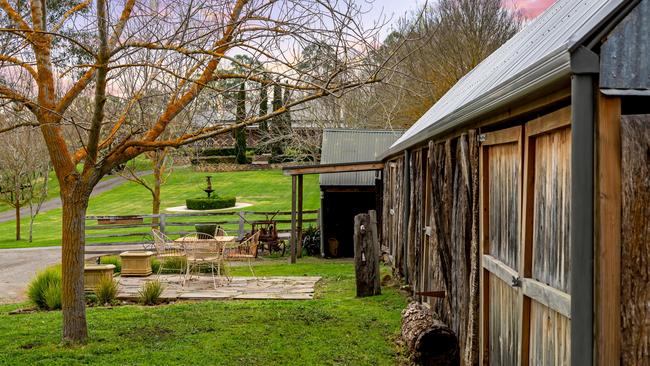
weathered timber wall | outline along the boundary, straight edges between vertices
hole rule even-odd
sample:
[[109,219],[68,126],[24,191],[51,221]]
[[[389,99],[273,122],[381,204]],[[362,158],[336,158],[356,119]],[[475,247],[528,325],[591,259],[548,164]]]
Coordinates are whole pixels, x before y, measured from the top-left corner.
[[636,116],[623,116],[621,123],[622,159],[621,173],[622,185],[622,229],[621,268],[622,360],[624,365],[650,365],[650,115],[638,115]]
[[520,321],[520,315],[521,299],[517,292],[506,283],[495,276],[489,276],[489,296],[491,305],[489,311],[489,365],[515,365],[519,364],[518,357],[518,350],[520,339],[518,329]]
[[538,136],[535,140],[535,185],[534,194],[533,265],[532,270],[534,279],[570,294],[570,196],[571,132],[569,128],[559,130]]
[[382,233],[381,237],[382,241],[382,251],[389,252],[393,264],[396,270],[400,273],[402,260],[403,246],[402,227],[403,217],[402,213],[403,207],[403,194],[402,179],[404,168],[403,158],[399,158],[386,163],[383,173],[384,182],[383,187]]
[[[430,142],[429,146],[411,152],[409,181],[410,187],[409,206],[404,208],[405,200],[402,179],[405,171],[403,157],[387,162],[383,172],[384,180],[383,199],[382,242],[383,250],[390,253],[398,273],[407,278],[414,293],[423,292],[444,291],[445,297],[418,296],[421,301],[427,302],[438,318],[452,329],[458,338],[462,365],[474,365],[478,363],[478,306],[479,302],[478,204],[478,163],[479,152],[476,132],[472,130],[458,137],[439,143]],[[403,212],[408,209],[407,241],[403,244]],[[398,272],[405,267],[408,273]],[[402,257],[405,248],[407,255]]]
[[571,343],[570,334],[570,320],[549,308],[533,300],[531,303],[531,313],[530,318],[531,323],[530,346],[530,365],[543,366],[570,365],[570,347]]

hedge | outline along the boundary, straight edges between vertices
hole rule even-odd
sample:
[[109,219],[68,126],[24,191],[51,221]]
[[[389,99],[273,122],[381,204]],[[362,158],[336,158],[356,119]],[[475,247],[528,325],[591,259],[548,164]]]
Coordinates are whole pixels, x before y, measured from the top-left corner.
[[[211,156],[233,156],[237,154],[235,148],[206,148],[200,151],[199,155],[204,157]],[[247,155],[251,155],[255,153],[255,148],[247,148],[246,151]]]
[[186,208],[194,210],[206,210],[226,208],[230,207],[234,207],[236,203],[236,197],[221,196],[208,198],[206,197],[201,198],[187,199],[186,202]]

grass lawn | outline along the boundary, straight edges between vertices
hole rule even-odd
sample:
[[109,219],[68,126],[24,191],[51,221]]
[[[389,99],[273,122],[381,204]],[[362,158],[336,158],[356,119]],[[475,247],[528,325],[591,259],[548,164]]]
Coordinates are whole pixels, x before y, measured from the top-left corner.
[[[394,365],[400,361],[399,351],[393,342],[399,333],[400,311],[406,306],[406,299],[395,288],[382,288],[382,295],[363,299],[355,298],[354,264],[348,260],[328,260],[305,258],[295,265],[287,265],[285,260],[269,260],[256,268],[257,275],[318,275],[323,277],[317,288],[315,299],[307,301],[222,301],[184,302],[156,307],[124,306],[113,308],[89,308],[87,313],[90,335],[90,342],[83,347],[67,348],[60,345],[61,325],[61,313],[57,311],[18,315],[6,315],[9,311],[21,305],[0,306],[0,364],[23,365],[64,365],[87,364],[110,365],[165,365],[169,364],[238,365]],[[233,268],[234,275],[246,275],[247,267]]]
[[[238,201],[248,202],[254,205],[243,209],[247,211],[261,211],[290,210],[291,202],[291,178],[283,175],[280,170],[212,173],[198,173],[189,168],[177,168],[162,188],[162,208],[184,205],[186,199],[205,195],[204,191],[206,174],[212,176],[213,188],[220,194],[236,196]],[[151,196],[148,190],[134,183],[128,182],[121,186],[92,198],[88,210],[88,215],[109,215],[146,214],[151,212]],[[34,226],[34,242],[30,244],[26,241],[15,242],[15,221],[0,223],[0,248],[7,248],[60,245],[61,229],[61,209],[56,209],[37,216]],[[304,206],[305,210],[319,208],[320,200],[317,174],[304,177]],[[27,236],[28,220],[24,219],[23,236]]]

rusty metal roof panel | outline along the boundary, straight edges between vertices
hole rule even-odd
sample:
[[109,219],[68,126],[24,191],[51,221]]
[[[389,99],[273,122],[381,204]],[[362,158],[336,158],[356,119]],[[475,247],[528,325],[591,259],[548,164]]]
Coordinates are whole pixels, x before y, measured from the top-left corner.
[[[374,161],[389,148],[391,144],[397,140],[404,131],[374,130],[332,129],[324,129],[322,140],[321,164]],[[336,173],[320,174],[320,186],[373,186],[375,183],[375,172],[369,172]]]
[[391,147],[388,154],[407,148],[432,136],[446,132],[482,115],[502,107],[533,91],[539,90],[570,76],[570,50],[577,45],[627,0],[559,0],[466,75],[456,84],[408,130]]

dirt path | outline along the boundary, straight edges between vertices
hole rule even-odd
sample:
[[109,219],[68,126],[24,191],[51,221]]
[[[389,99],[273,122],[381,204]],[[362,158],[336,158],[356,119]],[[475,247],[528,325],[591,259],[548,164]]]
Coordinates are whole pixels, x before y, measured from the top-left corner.
[[[98,195],[114,188],[128,181],[122,177],[119,176],[101,181],[94,187],[91,197]],[[56,208],[60,208],[62,204],[61,199],[57,197],[51,200],[44,202],[39,213],[40,214]],[[15,220],[15,212],[13,209],[5,212],[0,212],[0,223]],[[29,207],[21,208],[21,216],[29,220]],[[150,175],[153,171],[143,171],[136,174],[139,176]]]

